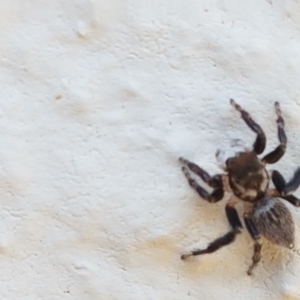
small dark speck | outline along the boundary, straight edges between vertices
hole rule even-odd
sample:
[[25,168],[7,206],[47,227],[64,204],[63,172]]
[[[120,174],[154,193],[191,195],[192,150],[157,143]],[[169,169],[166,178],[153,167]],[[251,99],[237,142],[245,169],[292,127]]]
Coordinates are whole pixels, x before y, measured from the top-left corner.
[[60,100],[62,97],[62,95],[56,95],[55,99],[58,100]]

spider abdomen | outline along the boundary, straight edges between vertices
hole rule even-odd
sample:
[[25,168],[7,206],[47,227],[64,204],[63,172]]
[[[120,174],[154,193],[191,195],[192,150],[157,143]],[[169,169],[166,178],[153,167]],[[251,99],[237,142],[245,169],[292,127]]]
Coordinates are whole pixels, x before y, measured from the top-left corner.
[[295,228],[293,219],[291,214],[287,207],[280,200],[276,198],[271,198],[267,197],[260,200],[255,203],[253,208],[253,212],[252,219],[259,232],[268,240],[273,243],[282,246],[289,248],[293,248],[294,244]]

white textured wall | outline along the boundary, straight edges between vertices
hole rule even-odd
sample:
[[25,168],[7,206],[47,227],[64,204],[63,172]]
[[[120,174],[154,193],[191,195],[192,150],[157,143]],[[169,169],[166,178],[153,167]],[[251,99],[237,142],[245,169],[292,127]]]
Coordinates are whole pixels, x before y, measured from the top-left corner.
[[[300,1],[233,1],[176,1],[102,0],[30,1],[2,0],[0,10],[0,76],[1,80],[0,105],[1,146],[0,151],[0,299],[89,299],[152,300],[275,299],[300,299],[300,241],[294,251],[284,250],[268,244],[264,245],[263,259],[252,277],[245,275],[252,256],[252,241],[246,232],[233,244],[213,254],[183,262],[179,260],[180,252],[203,246],[229,229],[224,212],[225,201],[212,205],[204,202],[191,190],[181,172],[177,158],[181,155],[195,161],[212,173],[220,172],[213,157],[217,148],[227,149],[232,138],[242,138],[251,144],[255,137],[228,103],[230,96],[243,105],[264,128],[269,138],[267,152],[277,146],[275,115],[272,102],[280,101],[285,119],[289,141],[287,153],[277,166],[288,179],[300,161]],[[296,221],[300,225],[300,212],[290,206]]]

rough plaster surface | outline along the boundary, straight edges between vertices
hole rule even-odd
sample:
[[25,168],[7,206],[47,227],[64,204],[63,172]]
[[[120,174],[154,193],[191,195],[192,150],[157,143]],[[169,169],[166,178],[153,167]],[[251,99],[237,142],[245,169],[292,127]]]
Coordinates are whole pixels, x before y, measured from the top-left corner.
[[179,258],[180,253],[198,246],[202,247],[229,228],[224,212],[225,201],[212,205],[204,202],[188,187],[177,160],[181,155],[197,162],[212,173],[219,172],[214,156],[217,147],[228,150],[232,138],[241,138],[250,145],[255,137],[228,103],[231,96],[248,110],[263,127],[269,137],[267,151],[278,145],[273,101],[280,101],[285,119],[289,141],[287,153],[276,166],[288,178],[300,162],[300,6],[299,1],[152,1],[85,0],[49,1],[20,1],[2,0],[1,5],[0,32],[1,55],[0,66],[1,89],[0,94],[1,145],[0,152],[0,189],[1,197],[0,228],[0,299],[133,299],[193,300],[236,299],[300,299],[300,247],[299,238],[300,212],[289,205],[297,224],[297,241],[295,251],[284,250],[266,243],[263,250],[263,259],[252,277],[245,275],[252,256],[252,241],[246,232],[233,244],[212,255],[182,262]]

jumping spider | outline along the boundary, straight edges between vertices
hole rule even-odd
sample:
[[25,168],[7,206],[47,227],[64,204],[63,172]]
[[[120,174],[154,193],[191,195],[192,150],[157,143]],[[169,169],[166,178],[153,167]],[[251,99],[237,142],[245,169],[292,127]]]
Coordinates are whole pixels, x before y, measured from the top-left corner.
[[[240,233],[243,227],[236,209],[236,206],[240,199],[243,201],[243,217],[245,225],[250,235],[254,241],[254,253],[252,259],[252,263],[249,268],[247,273],[251,276],[253,270],[261,258],[261,250],[262,246],[261,235],[272,243],[292,249],[294,245],[295,228],[293,219],[291,214],[280,198],[285,200],[296,206],[300,206],[300,200],[291,194],[300,186],[300,168],[297,169],[289,182],[286,182],[282,175],[276,170],[270,171],[266,171],[266,164],[273,164],[280,160],[285,153],[287,142],[287,138],[284,129],[284,122],[278,102],[275,102],[275,109],[277,116],[277,120],[278,138],[280,143],[277,148],[262,158],[257,157],[264,151],[266,144],[266,137],[264,132],[260,126],[253,120],[248,112],[244,110],[231,98],[230,103],[240,113],[242,118],[251,130],[257,134],[256,140],[253,145],[253,151],[246,150],[239,152],[233,157],[228,158],[225,162],[224,167],[225,174],[218,174],[212,177],[204,170],[195,164],[183,158],[178,159],[183,164],[182,170],[188,181],[190,186],[197,191],[201,198],[211,203],[219,202],[224,196],[225,191],[233,193],[230,198],[225,207],[226,215],[231,228],[227,233],[213,241],[204,249],[198,249],[181,255],[181,259],[204,254],[212,253],[224,246],[231,244]],[[210,194],[195,181],[191,174],[191,172],[197,175],[209,186],[214,190]],[[274,182],[275,189],[269,188],[270,179]],[[219,157],[219,150],[215,156]]]

